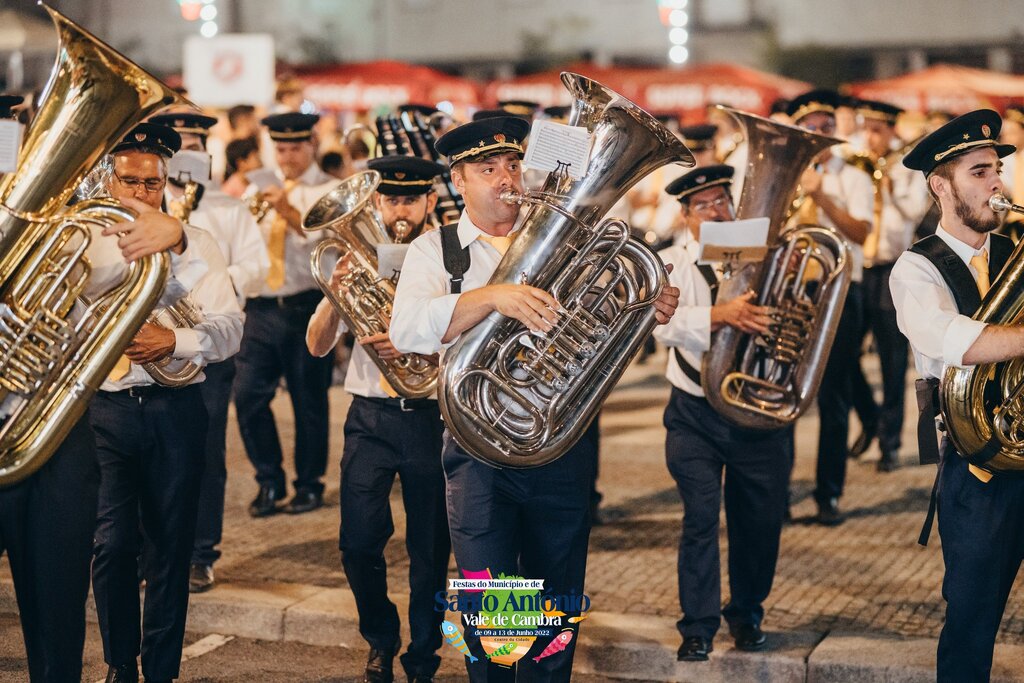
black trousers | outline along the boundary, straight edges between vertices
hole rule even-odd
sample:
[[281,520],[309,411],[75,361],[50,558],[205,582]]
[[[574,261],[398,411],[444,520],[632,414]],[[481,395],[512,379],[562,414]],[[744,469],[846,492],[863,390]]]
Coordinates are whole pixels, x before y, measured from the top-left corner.
[[436,653],[442,642],[440,627],[445,613],[435,610],[435,594],[445,589],[450,546],[445,504],[445,482],[440,460],[443,426],[437,404],[402,412],[396,402],[375,400],[354,396],[345,424],[345,440],[341,474],[341,521],[339,543],[345,573],[356,600],[361,634],[373,649],[396,650],[400,640],[400,619],[395,605],[388,599],[387,574],[384,549],[394,530],[389,498],[396,474],[400,477],[406,517],[406,547],[409,558],[409,624],[412,642],[400,659],[408,676],[433,676],[442,660]]
[[[772,587],[787,499],[792,429],[757,431],[739,429],[720,416],[705,399],[674,388],[664,416],[667,466],[677,485],[685,509],[677,566],[682,617],[676,625],[683,637],[697,636],[712,639],[718,630],[723,613],[729,624],[760,624],[764,613],[762,605]],[[723,469],[725,506],[729,551],[728,555],[730,599],[724,610],[721,605],[719,525],[723,486]]]
[[[106,662],[112,665],[133,664],[141,650],[144,677],[159,680],[178,677],[188,603],[188,580],[208,420],[198,384],[176,389],[153,388],[137,397],[128,392],[99,392],[91,407],[91,420],[96,439],[101,476],[93,571],[93,585]],[[146,550],[142,573],[147,583],[140,635],[139,574],[138,558],[143,540]]]
[[225,491],[227,474],[226,465],[226,435],[228,412],[235,373],[235,359],[230,359],[206,366],[204,372],[206,379],[199,385],[208,416],[208,428],[205,450],[205,462],[200,488],[195,539],[191,563],[211,565],[222,556],[218,546],[222,538]]
[[34,683],[62,683],[81,680],[86,605],[99,480],[94,441],[86,412],[48,462],[27,479],[12,487],[0,489],[0,552],[7,551],[15,588],[28,662],[29,678]]
[[895,309],[889,289],[889,277],[894,264],[888,264],[865,269],[863,283],[863,329],[858,341],[860,346],[869,331],[873,336],[880,361],[883,389],[883,400],[880,407],[876,404],[872,390],[859,363],[853,377],[853,400],[856,411],[862,422],[866,424],[877,422],[880,448],[884,456],[896,456],[900,448],[904,414],[905,380],[908,363],[908,341],[898,329]]
[[[447,508],[453,548],[460,573],[489,570],[495,579],[501,574],[544,580],[545,594],[583,594],[590,527],[589,509],[596,443],[586,434],[562,457],[544,466],[528,469],[498,469],[474,459],[446,432],[442,458],[447,486]],[[579,639],[578,624],[572,626],[576,633],[564,651],[536,662],[532,660],[552,641],[551,637],[536,638],[528,653],[510,669],[489,663],[473,628],[462,623],[465,641],[478,662],[465,659],[470,681],[570,681],[574,650]]]
[[862,291],[860,283],[851,283],[832,348],[829,354],[817,397],[820,422],[815,498],[820,504],[842,495],[845,479],[848,447],[849,415],[852,405],[853,381],[854,372],[859,368],[859,344],[863,315]]
[[328,454],[329,414],[328,393],[333,365],[332,354],[322,358],[313,357],[306,348],[305,335],[308,322],[322,296],[319,290],[312,290],[284,298],[252,298],[247,301],[245,326],[240,351],[236,357],[235,401],[240,432],[249,458],[256,470],[256,478],[259,485],[272,486],[283,496],[285,489],[282,448],[270,406],[283,376],[286,382],[295,418],[295,489],[322,492]]
[[949,444],[944,443],[938,494],[938,524],[945,570],[941,593],[946,602],[946,617],[939,640],[937,655],[937,682],[942,683],[975,683],[989,680],[995,640],[1008,596],[1024,556],[1024,476],[998,473],[987,483],[983,483],[968,471],[968,465]]

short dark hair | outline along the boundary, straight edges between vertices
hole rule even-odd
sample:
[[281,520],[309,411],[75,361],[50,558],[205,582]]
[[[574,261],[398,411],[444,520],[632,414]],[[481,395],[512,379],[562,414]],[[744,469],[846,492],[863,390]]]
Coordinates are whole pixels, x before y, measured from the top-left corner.
[[[934,168],[930,174],[926,177],[926,182],[932,175],[937,175],[952,183],[953,179],[956,162],[959,157],[955,157],[944,163],[940,164]],[[933,190],[929,182],[927,182],[927,187],[929,194],[934,201],[936,205],[940,205],[939,199]]]
[[338,151],[329,151],[323,155],[320,161],[320,165],[323,171],[329,173],[336,170],[340,170],[343,165],[343,157]]
[[251,105],[243,105],[245,104],[232,107],[227,110],[227,116],[230,127],[234,130],[238,128],[239,120],[247,116],[255,116],[255,107]]
[[238,171],[238,162],[248,157],[259,149],[255,138],[245,138],[229,142],[225,151],[226,157],[225,180]]

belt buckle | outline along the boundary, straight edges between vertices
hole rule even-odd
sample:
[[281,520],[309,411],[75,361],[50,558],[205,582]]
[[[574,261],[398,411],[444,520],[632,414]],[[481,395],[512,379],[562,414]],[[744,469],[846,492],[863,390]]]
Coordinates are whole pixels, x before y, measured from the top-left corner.
[[406,407],[406,397],[400,397],[399,402],[400,410],[403,412],[413,412],[414,408],[410,407]]

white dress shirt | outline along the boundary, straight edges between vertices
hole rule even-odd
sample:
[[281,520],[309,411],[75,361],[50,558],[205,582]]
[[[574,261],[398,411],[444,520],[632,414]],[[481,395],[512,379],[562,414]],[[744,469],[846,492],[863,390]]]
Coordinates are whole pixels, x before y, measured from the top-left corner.
[[[269,288],[265,280],[259,283],[257,295],[264,297],[281,297],[288,296],[319,288],[312,274],[310,263],[311,255],[316,246],[324,237],[324,231],[299,234],[289,226],[286,230],[284,268],[284,284],[278,289]],[[288,192],[288,202],[303,216],[321,198],[341,182],[337,179],[323,172],[314,162],[298,179],[298,183]],[[268,244],[272,225],[277,215],[275,210],[270,210],[259,224],[264,244]],[[251,185],[246,191],[245,196],[251,196],[258,189]],[[277,175],[284,182],[284,175],[278,170]]]
[[[922,378],[941,378],[945,365],[963,367],[963,356],[976,340],[986,325],[959,313],[953,296],[937,268],[924,256],[908,251],[899,256],[890,276],[889,284],[895,306],[899,329],[910,341],[917,370]],[[935,234],[944,241],[968,267],[975,279],[978,275],[969,260],[983,249],[991,255],[990,238],[986,237],[984,245],[977,250],[956,238],[939,226]]]
[[[173,369],[187,362],[202,366],[224,360],[234,355],[239,349],[242,334],[244,317],[235,295],[223,256],[215,239],[208,232],[192,226],[186,226],[190,249],[194,249],[208,266],[208,270],[189,293],[192,301],[201,311],[203,321],[190,328],[174,328],[175,346],[170,357],[181,363],[169,366]],[[119,391],[135,386],[154,384],[153,378],[139,365],[132,363],[129,372],[117,381],[105,380],[100,388],[105,391]],[[189,384],[199,383],[206,378],[201,371]]]
[[[678,348],[683,358],[694,368],[700,372],[704,353],[710,348],[711,334],[711,290],[696,264],[700,249],[699,242],[686,230],[681,232],[675,244],[658,252],[664,263],[673,265],[673,271],[668,275],[670,285],[679,288],[679,305],[669,323],[654,328],[655,339],[668,347]],[[670,351],[665,375],[672,385],[694,396],[705,396],[701,386],[687,377],[677,363],[674,352]]]
[[[352,395],[373,398],[391,398],[380,386],[381,373],[378,368],[362,345],[357,342],[353,345],[352,353],[349,362],[344,385],[345,390]],[[319,357],[325,356],[333,351],[340,338],[348,329],[343,320],[339,322],[333,341],[328,351]],[[323,314],[324,310],[333,307],[333,303],[325,297],[319,304],[313,317]],[[310,331],[307,327],[307,339]]]
[[[207,189],[203,194],[198,206],[190,213],[189,224],[207,231],[215,238],[224,257],[231,280],[240,303],[243,307],[246,298],[258,295],[264,285],[269,265],[267,250],[255,219],[244,202],[216,190]],[[168,201],[175,199],[168,190]]]
[[[913,244],[915,230],[927,211],[932,201],[928,192],[926,179],[922,173],[906,168],[898,159],[888,164],[886,172],[892,181],[892,193],[883,193],[881,224],[877,253],[871,264],[866,262],[865,266],[891,264]],[[873,207],[870,221],[873,225]]]
[[[460,294],[450,294],[450,275],[444,267],[441,234],[441,230],[431,230],[421,235],[411,243],[402,268],[402,274],[397,286],[390,329],[390,337],[394,346],[403,353],[413,352],[428,355],[440,352],[451,344],[442,344],[442,340],[450,324]],[[502,257],[494,246],[476,237],[487,234],[476,226],[464,210],[458,223],[459,246],[469,248],[470,267],[463,277],[462,293],[486,286]],[[522,211],[511,232],[519,230],[523,215]]]
[[[847,163],[837,155],[833,155],[824,165],[822,172],[821,188],[826,196],[856,220],[866,221],[870,226],[873,222],[874,204],[874,190],[871,178],[867,173]],[[850,250],[853,282],[861,282],[863,275],[863,247],[846,237]],[[831,220],[824,210],[818,206],[818,225],[831,229],[841,236],[847,237]]]

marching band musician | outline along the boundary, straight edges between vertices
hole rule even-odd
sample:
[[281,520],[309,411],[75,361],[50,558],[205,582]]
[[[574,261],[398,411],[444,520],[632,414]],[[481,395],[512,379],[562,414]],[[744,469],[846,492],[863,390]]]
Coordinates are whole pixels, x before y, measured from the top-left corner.
[[[227,421],[232,385],[235,375],[235,359],[231,357],[220,362],[208,364],[204,369],[205,379],[200,388],[208,415],[206,457],[200,492],[196,535],[190,570],[190,592],[202,592],[212,587],[214,582],[213,565],[220,556],[217,546],[221,540],[223,526],[225,489],[227,474],[225,461]],[[202,184],[198,186],[193,207],[183,208],[184,182],[172,176],[165,187],[164,200],[173,216],[188,210],[188,224],[207,230],[216,240],[224,258],[240,307],[244,307],[246,298],[257,292],[270,264],[255,220],[243,202]],[[210,128],[218,122],[215,118],[192,112],[178,112],[150,117],[150,122],[173,128],[181,137],[181,151],[205,152]]]
[[[157,385],[142,365],[168,359],[191,362],[201,366],[225,359],[238,351],[242,330],[242,314],[216,241],[207,232],[186,226],[187,237],[209,269],[190,293],[203,318],[192,327],[170,329],[146,322],[91,402],[91,417],[100,468],[100,483],[93,569],[93,584],[109,682],[138,681],[137,659],[141,646],[143,674],[149,682],[170,681],[178,676],[188,601],[189,563],[193,545],[206,434],[207,417],[198,386],[202,373],[181,388]],[[180,145],[180,137],[172,128],[143,123],[131,131],[112,151],[113,171],[107,183],[109,193],[116,200],[137,199],[156,209],[160,207],[167,178],[167,162]],[[147,587],[140,635],[139,576],[140,529]]]
[[329,426],[328,394],[333,366],[332,357],[316,358],[309,353],[304,342],[306,326],[322,295],[310,271],[310,255],[322,237],[302,231],[301,216],[339,181],[322,172],[316,163],[313,127],[320,117],[312,114],[282,113],[262,119],[273,142],[281,187],[273,186],[261,190],[273,207],[259,224],[271,264],[257,296],[247,299],[246,325],[241,348],[236,361],[235,398],[239,427],[248,457],[255,468],[259,491],[249,508],[250,516],[263,517],[277,513],[286,491],[282,449],[270,405],[283,375],[295,415],[295,494],[284,510],[294,514],[309,512],[322,506],[323,476],[326,470]]
[[[29,678],[34,683],[58,683],[81,680],[86,606],[93,549],[99,479],[95,441],[87,410],[47,462],[24,481],[0,490],[0,552],[7,551],[17,601],[27,657]],[[181,298],[205,272],[206,267],[184,235],[181,223],[132,198],[123,203],[138,213],[134,221],[116,224],[100,232],[95,228],[86,252],[92,270],[83,293],[93,301],[125,280],[128,262],[163,251],[169,251],[171,270],[158,305],[167,306]],[[21,97],[0,96],[0,118],[10,117],[9,107],[21,104]],[[0,423],[9,416],[20,397],[10,396],[0,402]]]
[[[1008,105],[1005,111],[1001,135],[1001,141],[1016,147],[1018,151],[1004,159],[1003,176],[1008,192],[1008,197],[1016,204],[1024,203],[1024,105]],[[1024,223],[1020,216],[1008,216],[1002,232],[1017,242],[1024,233]]]
[[[532,331],[552,330],[559,304],[547,291],[524,284],[486,284],[521,225],[519,207],[499,199],[502,191],[522,191],[522,143],[530,125],[515,117],[493,117],[458,126],[437,140],[437,151],[448,158],[453,182],[467,204],[458,223],[422,235],[411,244],[397,289],[390,332],[393,344],[399,352],[438,353],[494,311],[517,320]],[[582,593],[590,528],[589,493],[593,467],[592,446],[582,439],[560,458],[542,466],[526,469],[497,468],[476,459],[449,436],[445,442],[442,459],[446,479],[448,518],[457,565],[462,573],[489,570],[493,577],[503,574],[543,579],[545,592],[555,594]],[[539,638],[530,653],[515,664],[521,680],[569,680],[576,639],[561,654],[534,662],[530,657],[549,643]],[[471,627],[463,635],[476,660],[465,659],[471,681],[483,681],[515,676],[516,672],[489,664]],[[675,309],[677,290],[667,286],[656,304],[658,323],[667,323]]]
[[879,471],[888,472],[898,468],[904,412],[905,381],[908,358],[908,342],[898,328],[888,284],[889,275],[896,260],[913,242],[915,229],[927,210],[929,201],[924,177],[899,164],[899,153],[892,150],[897,139],[895,126],[902,109],[882,102],[859,101],[858,113],[862,119],[866,153],[875,165],[872,228],[863,246],[864,256],[863,290],[864,316],[860,341],[870,331],[874,339],[881,366],[883,397],[881,406],[877,405],[859,362],[853,374],[853,399],[864,424],[862,433],[850,449],[850,457],[857,457],[867,450],[873,437],[877,432],[882,456],[877,466]]
[[[704,398],[700,374],[704,352],[710,348],[712,331],[728,325],[747,333],[768,333],[770,309],[755,305],[753,291],[727,302],[716,302],[718,279],[711,265],[698,264],[701,223],[729,221],[734,218],[730,187],[734,172],[731,166],[715,165],[695,169],[670,184],[664,191],[678,199],[685,228],[680,241],[659,253],[665,263],[674,265],[669,281],[680,290],[680,307],[671,322],[654,330],[658,340],[670,347],[667,376],[673,388],[663,421],[667,430],[666,459],[683,501],[684,517],[678,557],[679,597],[683,615],[677,626],[684,640],[677,654],[680,661],[706,661],[724,614],[738,650],[758,651],[767,645],[760,625],[764,613],[762,604],[771,590],[786,506],[791,452],[790,427],[769,431],[740,429],[719,415]],[[722,496],[723,470],[729,550],[730,602],[722,609],[720,584],[719,517]]]
[[933,420],[937,414],[937,390],[946,366],[964,367],[1019,359],[1024,348],[1024,327],[981,323],[971,318],[1012,251],[1012,241],[995,233],[1003,218],[988,207],[989,197],[1005,189],[999,175],[1001,158],[1013,153],[1015,147],[997,143],[1001,120],[994,110],[977,110],[954,119],[919,142],[902,163],[926,176],[930,193],[940,206],[941,218],[935,234],[920,241],[898,259],[889,280],[900,330],[909,338],[920,380],[918,392],[922,421],[918,429],[922,462],[940,462],[931,506],[920,542],[926,543],[936,502],[945,573],[941,592],[948,605],[937,651],[937,681],[944,683],[989,681],[996,633],[1024,551],[1024,479],[1007,473],[993,472],[977,467],[958,453],[946,436],[937,450]]
[[[371,345],[383,360],[399,355],[385,333],[359,339],[348,367],[345,388],[353,397],[346,421],[340,492],[341,522],[339,545],[344,569],[358,609],[360,632],[371,647],[363,680],[373,683],[391,683],[393,658],[400,648],[400,619],[395,606],[388,598],[384,549],[394,530],[389,497],[396,473],[401,479],[406,515],[406,541],[409,557],[409,624],[412,641],[400,660],[410,681],[428,683],[439,666],[443,613],[434,609],[435,592],[444,590],[450,549],[441,458],[443,425],[435,396],[418,399],[397,398],[363,347]],[[383,176],[373,201],[393,240],[406,243],[427,228],[438,196],[433,188],[434,178],[444,170],[439,164],[412,156],[392,155],[369,161],[369,167]],[[309,323],[306,340],[309,352],[318,357],[329,354],[346,328],[330,299],[322,299]],[[338,291],[347,268],[344,257],[335,268],[331,285]]]
[[[815,497],[818,508],[817,523],[827,526],[840,525],[845,519],[838,506],[845,482],[850,409],[852,405],[852,382],[857,360],[863,313],[861,284],[863,265],[862,245],[870,232],[872,214],[873,190],[870,176],[826,149],[803,174],[800,183],[805,198],[790,223],[820,225],[833,230],[846,239],[850,250],[852,278],[833,344],[822,378],[817,400],[820,418]],[[786,111],[796,126],[829,136],[835,133],[835,110],[840,104],[840,95],[831,90],[814,90],[794,98]]]

